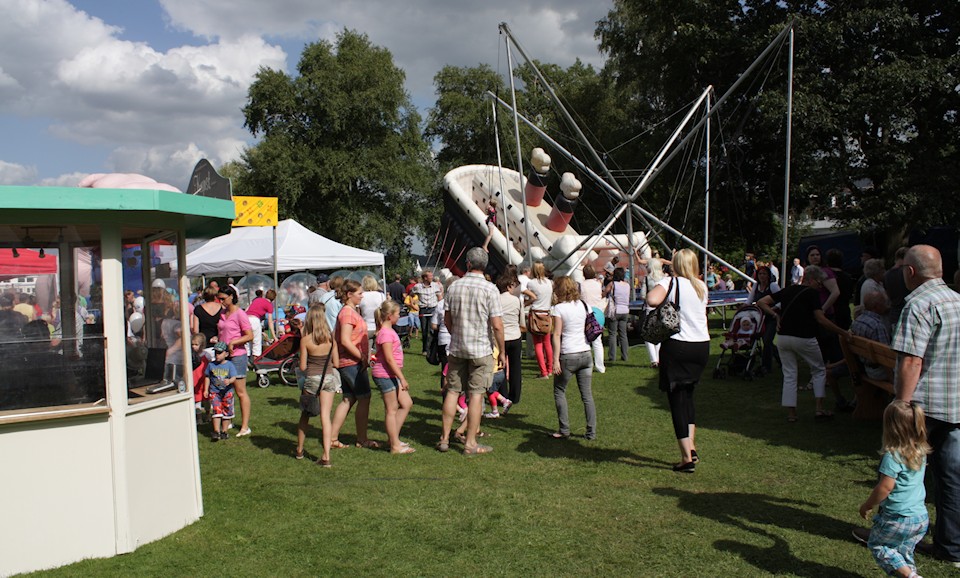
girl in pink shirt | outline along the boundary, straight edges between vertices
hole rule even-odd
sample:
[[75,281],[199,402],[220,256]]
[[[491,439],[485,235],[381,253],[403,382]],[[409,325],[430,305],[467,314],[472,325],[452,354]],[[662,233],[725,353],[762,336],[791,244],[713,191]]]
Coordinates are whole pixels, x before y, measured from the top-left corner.
[[377,352],[376,363],[372,365],[372,375],[375,383],[381,391],[385,407],[385,427],[388,435],[391,453],[402,454],[412,453],[416,450],[399,439],[400,431],[413,405],[412,399],[408,391],[408,383],[402,372],[404,355],[399,337],[393,327],[400,317],[400,307],[396,302],[389,300],[384,302],[374,314],[377,326],[376,341]]

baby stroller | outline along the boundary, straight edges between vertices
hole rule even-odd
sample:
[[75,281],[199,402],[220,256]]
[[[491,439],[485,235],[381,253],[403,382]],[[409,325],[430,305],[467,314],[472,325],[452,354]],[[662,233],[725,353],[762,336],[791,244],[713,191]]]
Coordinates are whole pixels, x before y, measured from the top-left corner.
[[263,389],[270,385],[270,372],[278,372],[283,383],[290,386],[297,385],[296,371],[299,367],[299,353],[301,334],[296,324],[291,324],[290,329],[277,340],[264,348],[261,355],[252,358],[250,363],[257,375],[257,385]]
[[403,350],[409,348],[410,342],[411,324],[409,316],[409,309],[405,306],[401,306],[400,311],[400,316],[394,328],[401,341]]
[[741,308],[733,317],[730,331],[723,334],[725,339],[720,346],[722,352],[712,376],[717,379],[724,379],[728,375],[742,375],[745,380],[751,380],[758,372],[759,363],[762,353],[762,340],[765,318],[763,311],[756,305],[748,305]]

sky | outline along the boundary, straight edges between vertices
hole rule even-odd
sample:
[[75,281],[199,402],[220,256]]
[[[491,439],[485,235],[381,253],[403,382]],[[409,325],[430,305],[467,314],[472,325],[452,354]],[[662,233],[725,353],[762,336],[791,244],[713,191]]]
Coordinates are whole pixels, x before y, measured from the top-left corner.
[[397,66],[406,72],[406,88],[424,116],[435,100],[432,78],[444,65],[475,66],[483,62],[505,73],[506,57],[497,24],[505,21],[530,57],[568,67],[577,59],[598,67],[603,63],[594,34],[596,23],[612,9],[612,0],[488,0],[481,2],[447,0],[15,0],[0,1],[0,185],[41,185],[74,186],[87,174],[105,172],[140,173],[184,190],[192,168],[203,157],[217,166],[238,158],[244,148],[254,143],[241,114],[249,85],[260,66],[292,72],[306,43],[334,39],[345,28],[367,34],[373,44],[390,50]]

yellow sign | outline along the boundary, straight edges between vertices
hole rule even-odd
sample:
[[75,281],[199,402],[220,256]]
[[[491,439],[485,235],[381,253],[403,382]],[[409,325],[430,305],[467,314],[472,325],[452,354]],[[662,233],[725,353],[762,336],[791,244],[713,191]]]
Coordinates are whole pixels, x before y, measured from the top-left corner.
[[278,222],[278,197],[273,197],[234,196],[236,211],[236,217],[232,224],[233,227],[257,226],[276,226]]

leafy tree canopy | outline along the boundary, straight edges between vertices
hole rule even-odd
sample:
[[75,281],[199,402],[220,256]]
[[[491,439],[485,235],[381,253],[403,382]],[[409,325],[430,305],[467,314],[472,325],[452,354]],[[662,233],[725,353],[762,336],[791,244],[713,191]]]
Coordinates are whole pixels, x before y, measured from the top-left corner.
[[438,192],[435,166],[420,128],[420,118],[403,87],[405,73],[395,66],[388,50],[373,45],[365,35],[344,29],[333,44],[323,41],[305,46],[294,77],[270,68],[261,68],[249,90],[247,104],[244,108],[245,125],[261,142],[245,151],[237,171],[241,188],[245,194],[274,195],[280,197],[280,218],[293,218],[325,236],[346,244],[385,252],[388,267],[406,268],[410,263],[410,235],[421,233],[432,219],[431,208],[437,206]]

